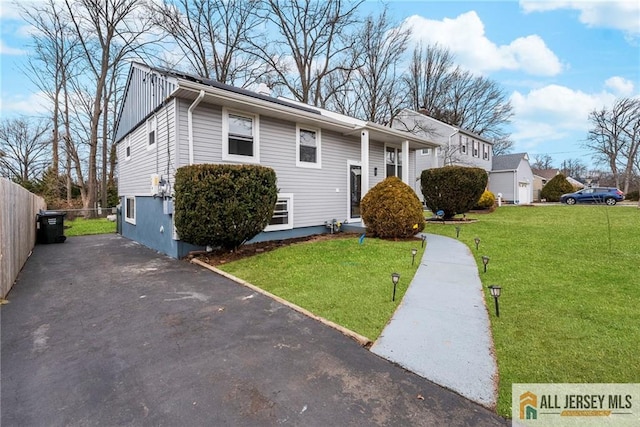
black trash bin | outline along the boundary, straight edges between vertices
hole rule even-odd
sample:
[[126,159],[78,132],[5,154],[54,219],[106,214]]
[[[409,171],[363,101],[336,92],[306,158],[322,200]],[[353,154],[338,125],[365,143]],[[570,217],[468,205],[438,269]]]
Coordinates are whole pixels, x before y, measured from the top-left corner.
[[58,243],[62,243],[66,240],[66,236],[64,236],[64,217],[67,213],[52,211],[40,211],[37,217],[37,243],[43,244]]

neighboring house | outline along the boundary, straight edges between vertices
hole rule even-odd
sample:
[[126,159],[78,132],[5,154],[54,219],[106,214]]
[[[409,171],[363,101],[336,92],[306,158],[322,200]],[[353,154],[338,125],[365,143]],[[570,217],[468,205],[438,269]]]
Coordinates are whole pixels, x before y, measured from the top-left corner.
[[308,235],[328,231],[325,222],[335,220],[361,226],[360,200],[370,188],[390,175],[398,176],[407,184],[415,183],[415,150],[434,148],[438,145],[414,134],[359,120],[296,102],[238,88],[195,76],[134,63],[131,68],[115,130],[118,158],[118,188],[122,206],[121,235],[174,257],[181,257],[196,248],[179,240],[173,222],[172,186],[176,169],[185,165],[206,163],[259,164],[273,168],[276,172],[279,195],[272,221],[254,241]]
[[529,156],[525,153],[517,153],[493,157],[493,166],[489,176],[489,190],[498,197],[501,193],[503,202],[518,204],[529,204],[533,202],[533,183],[534,177],[529,162]]
[[541,191],[544,186],[549,181],[559,173],[559,169],[538,169],[532,168],[533,178],[533,192],[535,201],[541,201]]
[[[491,169],[493,154],[493,143],[480,136],[460,128],[449,125],[420,112],[404,109],[394,118],[393,127],[397,129],[414,133],[439,144],[438,148],[424,148],[415,152],[415,175],[418,180],[423,170],[451,165],[484,168],[488,173]],[[421,199],[423,198],[419,182],[416,182],[414,189]]]

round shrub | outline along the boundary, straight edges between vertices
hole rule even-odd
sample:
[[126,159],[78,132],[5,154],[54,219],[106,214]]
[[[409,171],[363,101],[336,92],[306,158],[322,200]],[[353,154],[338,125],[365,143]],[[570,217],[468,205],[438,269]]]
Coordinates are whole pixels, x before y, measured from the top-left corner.
[[485,190],[482,194],[475,207],[477,209],[489,209],[494,206],[495,202],[495,195],[491,192],[489,190]]
[[633,190],[635,191],[629,191],[629,192],[625,194],[625,199],[629,200],[630,201],[638,201],[640,198],[640,192],[637,190]]
[[425,223],[422,204],[413,190],[406,184],[396,177],[389,177],[370,189],[361,202],[361,214],[368,231],[374,236],[385,238],[405,238],[413,236],[423,230]]
[[561,174],[556,174],[542,189],[540,195],[541,199],[544,199],[548,202],[558,202],[561,195],[574,192],[574,188],[566,179],[565,175]]
[[177,170],[175,178],[175,225],[182,241],[196,245],[218,247],[225,249],[236,249],[248,240],[260,233],[268,224],[272,217],[277,197],[276,175],[273,169],[255,165],[228,165],[205,164],[182,167]]
[[445,220],[451,218],[457,214],[465,213],[474,208],[487,186],[488,179],[487,172],[481,168],[454,166],[447,166],[440,168],[422,170],[421,179],[421,188],[427,207],[433,212],[443,211]]

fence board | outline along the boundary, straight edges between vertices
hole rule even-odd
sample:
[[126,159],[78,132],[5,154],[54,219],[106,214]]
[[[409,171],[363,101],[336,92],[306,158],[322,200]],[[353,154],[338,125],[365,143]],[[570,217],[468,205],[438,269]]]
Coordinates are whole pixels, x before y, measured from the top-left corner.
[[27,259],[35,244],[36,238],[36,215],[40,209],[47,209],[44,199],[11,182],[5,178],[0,178],[0,290],[2,299],[6,296]]

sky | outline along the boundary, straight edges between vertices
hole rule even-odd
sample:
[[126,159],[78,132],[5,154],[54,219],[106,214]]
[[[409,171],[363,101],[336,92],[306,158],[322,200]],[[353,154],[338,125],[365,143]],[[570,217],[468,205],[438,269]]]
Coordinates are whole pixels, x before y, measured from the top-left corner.
[[[593,167],[591,155],[583,146],[589,127],[588,116],[590,111],[612,106],[617,98],[640,96],[640,1],[548,1],[385,1],[396,23],[412,28],[411,43],[437,43],[450,49],[459,65],[477,74],[491,78],[501,86],[512,103],[514,115],[508,128],[514,143],[514,152],[527,152],[532,159],[537,155],[550,155],[558,168],[565,159],[577,159]],[[0,117],[44,114],[46,110],[37,89],[22,72],[29,50],[29,29],[10,0],[0,0]],[[367,0],[361,7],[361,13],[376,13],[382,10],[383,2],[376,0]]]

